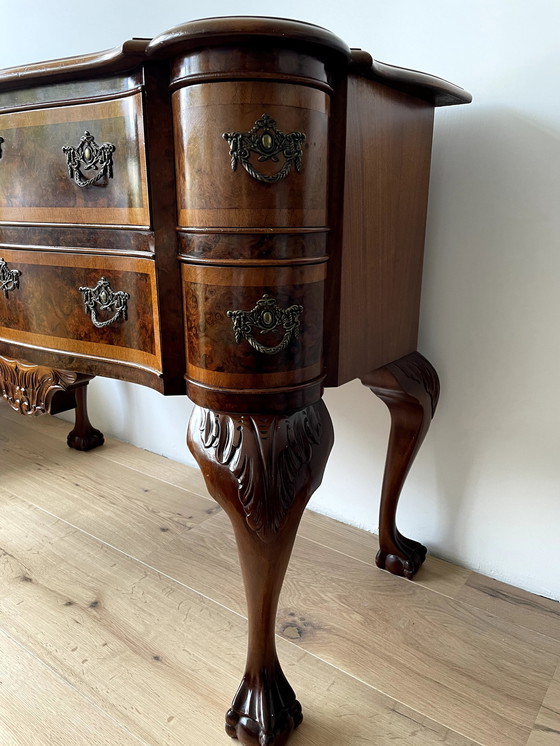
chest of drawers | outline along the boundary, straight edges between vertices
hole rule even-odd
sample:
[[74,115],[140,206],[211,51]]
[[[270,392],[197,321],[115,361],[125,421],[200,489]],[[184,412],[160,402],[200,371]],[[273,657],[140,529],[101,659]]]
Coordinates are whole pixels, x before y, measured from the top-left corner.
[[[397,532],[394,516],[402,484],[436,407],[438,375],[416,348],[434,107],[469,102],[464,90],[430,76],[377,63],[324,29],[291,20],[246,18],[196,20],[149,40],[131,40],[115,51],[0,71],[0,379],[5,397],[18,409],[34,379],[44,394],[33,411],[49,410],[46,401],[54,389],[75,395],[82,418],[84,384],[95,374],[149,385],[164,394],[187,394],[196,403],[187,439],[215,498],[229,514],[236,532],[249,609],[249,653],[244,678],[227,717],[226,731],[247,744],[283,744],[301,720],[301,708],[279,665],[274,646],[274,614],[301,513],[321,478],[333,440],[332,424],[321,398],[322,390],[359,377],[391,408],[392,426],[381,505],[379,566],[411,578],[423,561],[426,549]],[[52,367],[55,383],[44,384]],[[99,432],[88,445],[100,444]]]

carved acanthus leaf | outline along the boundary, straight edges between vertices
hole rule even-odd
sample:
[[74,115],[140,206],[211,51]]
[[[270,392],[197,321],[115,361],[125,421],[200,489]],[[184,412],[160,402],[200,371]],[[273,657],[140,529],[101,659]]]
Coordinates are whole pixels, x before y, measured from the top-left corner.
[[49,368],[7,358],[0,356],[0,386],[3,398],[7,400],[12,409],[26,415],[38,415],[48,412],[50,401],[54,393],[58,391],[64,391],[76,382],[79,374],[72,372]]
[[213,460],[228,468],[237,481],[239,499],[244,511],[247,524],[263,541],[271,541],[283,526],[295,496],[298,475],[303,466],[311,461],[316,446],[320,444],[322,425],[314,406],[286,416],[232,415],[217,413],[205,409],[201,410],[200,430],[201,440],[205,448],[213,451]]

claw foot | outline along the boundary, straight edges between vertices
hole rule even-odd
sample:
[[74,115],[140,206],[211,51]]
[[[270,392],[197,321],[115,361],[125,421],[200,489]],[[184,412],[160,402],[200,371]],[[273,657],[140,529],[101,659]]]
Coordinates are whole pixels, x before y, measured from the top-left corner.
[[78,433],[74,431],[70,432],[67,437],[67,443],[69,447],[81,451],[88,451],[104,444],[104,436],[99,430],[92,428],[84,433],[82,432]]
[[403,576],[408,579],[412,579],[418,571],[426,558],[427,551],[426,547],[419,543],[400,535],[390,551],[379,549],[375,560],[378,567],[398,576]]
[[301,704],[295,699],[295,694],[280,670],[280,675],[271,681],[265,676],[251,683],[244,679],[228,713],[227,711],[225,730],[230,737],[238,739],[245,746],[284,746],[293,730],[299,726],[303,719]]

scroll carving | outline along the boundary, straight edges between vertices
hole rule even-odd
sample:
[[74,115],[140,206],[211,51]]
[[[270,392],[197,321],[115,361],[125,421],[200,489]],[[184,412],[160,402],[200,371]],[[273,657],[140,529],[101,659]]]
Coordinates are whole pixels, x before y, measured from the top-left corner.
[[311,461],[315,448],[320,445],[322,432],[321,419],[313,406],[290,415],[282,416],[221,414],[201,408],[200,429],[200,439],[205,449],[212,451],[211,458],[217,463],[227,466],[237,482],[238,497],[243,509],[248,527],[264,542],[272,541],[282,528],[295,497],[296,478],[300,469]]
[[5,358],[0,356],[0,385],[3,397],[14,410],[32,416],[48,413],[51,398],[58,391],[65,391],[77,381],[79,373],[48,368]]

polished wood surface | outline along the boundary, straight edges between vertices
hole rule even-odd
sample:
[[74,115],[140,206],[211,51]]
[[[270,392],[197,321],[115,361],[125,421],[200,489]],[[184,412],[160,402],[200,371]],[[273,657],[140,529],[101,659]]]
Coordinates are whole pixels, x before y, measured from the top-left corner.
[[53,81],[57,82],[67,79],[87,78],[120,73],[134,69],[144,60],[148,39],[132,39],[124,43],[121,47],[89,54],[23,65],[6,69],[0,70],[0,89],[5,90],[10,90],[24,86],[48,85]]
[[87,387],[91,377],[83,374],[49,368],[0,356],[0,390],[2,397],[13,410],[25,416],[37,416],[43,414],[59,414],[70,409],[75,409],[75,426],[66,439],[68,446],[77,450],[86,451],[102,445],[104,441],[102,433],[91,425],[87,411]]
[[[117,75],[104,78],[61,82],[9,90],[4,90],[4,84],[0,84],[0,113],[47,108],[73,103],[81,103],[115,99],[115,98],[129,95],[135,91],[140,91],[143,83],[142,69],[137,69],[132,74],[121,76]],[[0,80],[3,74],[0,70]]]
[[275,634],[278,600],[302,513],[312,494],[320,484],[334,438],[333,428],[326,406],[321,402],[287,416],[229,416],[196,407],[189,424],[188,444],[204,475],[209,491],[229,516],[235,532],[247,600],[249,626],[247,663],[241,683],[226,717],[226,733],[244,743],[285,744],[292,730],[300,725],[303,719],[301,706],[280,665],[276,651]]
[[[184,266],[185,304],[188,315],[187,373],[191,379],[220,388],[259,389],[299,384],[322,376],[322,324],[326,267],[323,263],[309,266],[254,268],[239,265],[234,268],[203,267],[189,264]],[[271,294],[282,309],[296,303],[303,308],[301,326],[298,337],[292,336],[287,347],[276,355],[264,355],[246,343],[234,344],[234,329],[227,311],[242,310],[250,311],[265,294]],[[280,328],[258,336],[258,341],[268,346],[277,345],[282,339],[285,329]]]
[[[5,250],[4,257],[8,264],[21,272],[18,289],[10,292],[9,296],[0,295],[0,335],[28,346],[40,346],[82,355],[92,355],[137,364],[161,370],[157,306],[154,302],[155,290],[155,277],[154,262],[149,259],[134,259],[114,256],[76,255]],[[81,286],[95,287],[102,275],[109,280],[114,291],[129,292],[128,318],[102,328],[96,328],[84,308]]]
[[[324,92],[298,85],[241,81],[236,83],[216,82],[206,85],[197,84],[182,88],[173,95],[176,119],[179,225],[189,227],[230,227],[283,228],[324,226],[326,221],[327,179],[327,151],[329,100]],[[263,114],[271,115],[282,132],[302,131],[306,137],[303,147],[303,167],[301,173],[293,169],[287,177],[276,184],[264,185],[249,176],[240,165],[234,173],[230,164],[229,146],[222,137],[223,133],[235,131],[248,132]],[[258,168],[267,175],[279,171],[277,162],[258,163]]]
[[349,76],[348,88],[343,212],[341,216],[341,248],[332,257],[328,294],[331,299],[328,311],[330,335],[326,335],[327,385],[340,385],[416,350],[433,124],[433,107],[423,101],[356,76]]
[[[226,732],[248,746],[283,746],[301,720],[301,708],[276,656],[274,634],[276,606],[303,507],[320,481],[332,442],[332,424],[321,398],[324,382],[335,386],[379,368],[392,374],[395,359],[415,355],[434,105],[466,102],[469,96],[453,85],[422,75],[378,65],[321,27],[284,19],[243,17],[197,21],[168,31],[150,42],[136,41],[116,52],[0,72],[0,183],[0,246],[6,263],[1,263],[0,354],[18,356],[29,350],[38,364],[145,383],[166,394],[187,392],[196,405],[189,428],[189,444],[201,466],[210,490],[233,521],[245,584],[250,638],[246,673],[226,719]],[[404,417],[394,419],[382,509],[382,566],[411,577],[420,565],[419,552],[395,530],[396,499],[411,459],[407,447],[411,411],[408,372],[404,382],[394,373]],[[79,287],[94,287],[101,277],[128,295],[128,318],[110,318],[111,306],[103,290],[102,322],[92,327]],[[89,178],[67,169],[61,148],[77,144],[86,131],[114,154],[113,173],[83,151],[81,165]],[[83,417],[76,438],[90,426]],[[426,432],[423,419],[415,443]],[[375,389],[379,370],[368,383]],[[95,597],[89,608],[103,606]]]
[[402,535],[396,525],[397,508],[403,484],[426,435],[437,406],[440,390],[439,377],[430,362],[418,352],[414,352],[362,377],[362,383],[366,386],[386,404],[391,414],[391,427],[384,478],[381,495],[379,533],[380,548],[376,558],[377,566],[393,573],[412,579],[425,559],[427,550],[423,545]]
[[[83,455],[64,447],[68,423],[45,417],[31,423],[0,404],[0,458],[4,468],[0,496],[2,631],[18,644],[18,653],[3,656],[0,732],[6,743],[29,743],[41,722],[49,743],[69,744],[68,731],[81,743],[125,744],[125,733],[153,744],[217,746],[229,742],[222,729],[223,694],[235,688],[244,665],[245,615],[233,529],[205,489],[201,472],[110,438],[104,447]],[[559,604],[429,556],[413,582],[374,570],[376,536],[306,510],[303,517],[281,598],[276,641],[283,665],[308,715],[289,742],[305,746],[373,744],[407,746],[527,746],[553,746],[557,742],[560,620]],[[34,674],[53,672],[53,685],[34,689]],[[100,726],[93,734],[87,714],[93,706]],[[22,662],[29,667],[27,680],[20,674]]]
[[[147,190],[144,136],[140,93],[128,97],[107,102],[50,108],[0,114],[0,132],[4,140],[0,162],[0,222],[35,222],[144,225],[150,224]],[[67,145],[77,147],[85,131],[92,133],[98,145],[109,141],[113,146],[114,178],[108,180],[106,185],[89,189],[79,188],[69,176],[66,158],[62,148]]]

